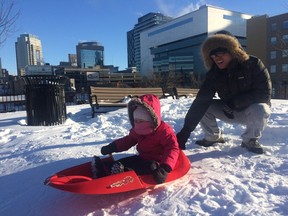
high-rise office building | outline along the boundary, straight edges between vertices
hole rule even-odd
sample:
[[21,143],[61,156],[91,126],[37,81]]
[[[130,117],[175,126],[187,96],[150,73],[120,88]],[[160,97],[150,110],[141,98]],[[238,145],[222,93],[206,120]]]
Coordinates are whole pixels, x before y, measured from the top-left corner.
[[164,16],[163,14],[159,13],[149,13],[139,18],[137,24],[135,24],[134,28],[128,32],[127,33],[127,47],[128,63],[128,67],[135,67],[135,65],[138,71],[139,71],[141,64],[141,58],[140,53],[141,55],[140,38],[140,33],[143,31],[153,27],[167,22],[173,19],[172,17]]
[[43,61],[42,48],[41,41],[37,36],[30,34],[22,34],[17,38],[17,42],[15,44],[16,53],[17,69],[17,74],[20,76],[25,75],[25,67],[28,65],[43,65]]
[[97,66],[103,66],[104,64],[104,47],[98,43],[96,42],[81,42],[83,43],[78,43],[78,45],[76,47],[77,60],[77,64],[79,68],[93,68]]
[[77,66],[77,55],[75,54],[68,54],[68,58],[69,62],[71,65],[72,66]]

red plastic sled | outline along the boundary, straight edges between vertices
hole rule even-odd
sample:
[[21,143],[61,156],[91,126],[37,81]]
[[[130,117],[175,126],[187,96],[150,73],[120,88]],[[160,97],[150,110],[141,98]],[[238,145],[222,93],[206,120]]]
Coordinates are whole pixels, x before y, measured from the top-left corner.
[[[48,185],[54,188],[70,192],[84,194],[107,194],[118,193],[141,189],[151,187],[157,185],[157,184],[154,180],[152,175],[138,175],[133,171],[129,171],[96,179],[92,179],[91,162],[87,162],[61,171],[53,175],[45,180],[44,184]],[[190,167],[190,162],[184,153],[180,150],[179,157],[174,170],[169,173],[165,183],[175,180],[185,175],[189,171]],[[114,160],[111,157],[102,159],[103,160]]]

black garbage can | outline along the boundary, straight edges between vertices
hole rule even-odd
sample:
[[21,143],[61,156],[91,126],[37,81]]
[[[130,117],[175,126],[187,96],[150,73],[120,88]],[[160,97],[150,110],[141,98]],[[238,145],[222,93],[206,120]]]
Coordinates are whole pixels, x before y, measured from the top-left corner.
[[26,109],[27,115],[27,124],[34,126],[47,126],[56,125],[64,123],[67,118],[66,110],[65,95],[65,85],[67,78],[63,76],[43,75],[35,75],[31,76],[25,76],[23,77],[25,84]]

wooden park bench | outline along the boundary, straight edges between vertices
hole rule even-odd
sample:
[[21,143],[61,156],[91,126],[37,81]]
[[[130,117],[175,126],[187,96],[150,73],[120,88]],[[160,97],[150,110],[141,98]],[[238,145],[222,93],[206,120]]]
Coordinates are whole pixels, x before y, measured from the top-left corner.
[[195,97],[197,94],[199,90],[199,89],[182,88],[178,88],[174,87],[170,88],[163,88],[162,86],[162,90],[163,94],[166,94],[173,97],[174,99],[178,99],[182,97],[186,97],[184,98],[191,97]]
[[177,99],[181,97],[196,97],[196,96],[198,93],[199,89],[195,89],[183,88],[177,88],[175,89],[175,93],[174,95],[176,98]]
[[138,97],[145,94],[152,94],[157,95],[159,98],[168,97],[163,95],[162,89],[157,87],[145,88],[128,88],[100,87],[96,87],[90,86],[90,97],[89,99],[90,105],[92,109],[92,117],[94,117],[96,112],[97,113],[104,113],[116,110],[120,108],[126,107],[129,100],[129,98]]
[[131,98],[138,97],[145,94],[152,94],[156,95],[160,98],[165,98],[169,97],[178,98],[181,96],[185,96],[186,97],[194,95],[193,89],[187,89],[185,91],[180,88],[179,91],[174,89],[174,92],[167,89],[162,88],[158,87],[140,88],[128,88],[100,87],[96,87],[90,86],[90,90],[89,94],[90,94],[89,100],[92,111],[92,118],[94,118],[96,113],[104,113],[116,110],[120,108],[126,107],[128,102]]

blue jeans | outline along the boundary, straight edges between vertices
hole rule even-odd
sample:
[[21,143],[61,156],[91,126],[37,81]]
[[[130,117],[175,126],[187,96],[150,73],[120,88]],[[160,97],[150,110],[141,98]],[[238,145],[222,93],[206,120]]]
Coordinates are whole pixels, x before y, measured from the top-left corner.
[[221,136],[221,132],[217,124],[216,119],[218,119],[228,123],[245,125],[247,130],[241,135],[242,141],[246,143],[251,139],[260,139],[263,131],[267,125],[267,122],[270,116],[271,112],[270,106],[265,103],[256,103],[251,105],[245,109],[241,111],[234,111],[234,118],[230,119],[224,114],[223,109],[224,103],[220,100],[214,100],[210,106],[201,120],[200,123],[205,135],[205,139],[211,141],[217,140]]

